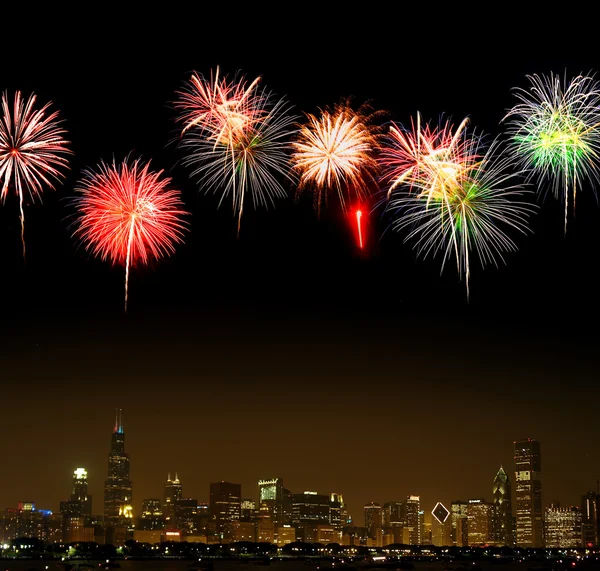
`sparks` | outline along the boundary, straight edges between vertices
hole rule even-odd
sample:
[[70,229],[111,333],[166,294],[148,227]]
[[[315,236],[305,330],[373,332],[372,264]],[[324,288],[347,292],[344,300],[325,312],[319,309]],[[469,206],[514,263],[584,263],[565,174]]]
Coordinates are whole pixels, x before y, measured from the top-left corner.
[[156,259],[175,252],[175,244],[183,242],[183,234],[187,227],[182,217],[188,213],[183,210],[179,191],[169,188],[172,179],[163,177],[163,171],[150,171],[150,162],[143,162],[139,159],[132,161],[127,159],[120,164],[100,162],[98,171],[87,170],[75,189],[79,194],[74,201],[77,215],[76,226],[73,235],[82,241],[91,254],[125,266],[125,312],[127,312],[129,275],[130,267],[137,262],[147,264],[151,256]]
[[69,142],[63,136],[67,133],[61,126],[57,111],[49,112],[50,102],[39,109],[35,108],[37,96],[32,93],[28,99],[24,99],[20,90],[15,93],[13,107],[11,112],[8,93],[5,91],[2,96],[0,124],[0,180],[1,184],[0,199],[4,202],[11,186],[18,197],[20,214],[23,259],[26,255],[24,203],[26,192],[33,200],[40,199],[45,185],[51,189],[55,188],[54,183],[63,179],[69,166],[67,156],[72,153]]

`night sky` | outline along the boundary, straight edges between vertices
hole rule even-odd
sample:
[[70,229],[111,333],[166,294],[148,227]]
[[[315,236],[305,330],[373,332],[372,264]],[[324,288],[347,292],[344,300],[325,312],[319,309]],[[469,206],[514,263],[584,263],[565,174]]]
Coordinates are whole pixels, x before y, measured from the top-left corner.
[[[511,88],[526,85],[526,74],[595,72],[600,60],[590,39],[561,13],[553,27],[535,15],[493,15],[494,27],[481,15],[388,12],[375,1],[354,14],[296,6],[288,16],[259,5],[241,12],[228,6],[207,14],[170,4],[156,13],[100,5],[86,14],[28,13],[5,19],[0,89],[31,91],[60,112],[74,151],[65,181],[25,208],[26,261],[22,258],[17,197],[11,193],[0,208],[1,432],[0,509],[33,500],[38,508],[58,510],[60,500],[69,498],[73,469],[88,468],[94,513],[101,513],[115,408],[122,408],[136,515],[144,498],[161,497],[167,474],[179,474],[185,496],[208,502],[209,482],[224,480],[242,484],[242,496],[257,499],[257,479],[279,476],[292,492],[342,493],[357,524],[363,525],[362,505],[420,495],[424,509],[459,499],[492,498],[492,480],[501,465],[514,481],[513,440],[530,437],[541,441],[543,502],[575,506],[600,477],[597,370],[600,212],[593,187],[585,187],[577,194],[577,211],[563,234],[563,205],[541,197],[529,236],[517,237],[519,248],[498,267],[473,265],[469,301],[451,263],[440,276],[440,258],[421,259],[399,233],[387,232],[379,212],[370,213],[367,249],[362,253],[334,200],[318,219],[309,200],[281,199],[269,210],[245,207],[239,238],[228,201],[217,209],[218,196],[201,193],[172,142],[176,131],[171,101],[193,70],[207,76],[217,66],[229,76],[239,71],[293,103],[296,114],[315,113],[349,95],[386,111],[395,122],[408,124],[417,111],[433,121],[442,114],[459,122],[467,115],[477,128],[495,135],[505,111],[515,103]],[[148,160],[173,180],[192,216],[185,241],[172,256],[131,270],[128,313],[123,310],[124,269],[94,258],[73,240],[68,225],[69,201],[82,170],[130,153]],[[560,41],[548,37],[561,25]]]

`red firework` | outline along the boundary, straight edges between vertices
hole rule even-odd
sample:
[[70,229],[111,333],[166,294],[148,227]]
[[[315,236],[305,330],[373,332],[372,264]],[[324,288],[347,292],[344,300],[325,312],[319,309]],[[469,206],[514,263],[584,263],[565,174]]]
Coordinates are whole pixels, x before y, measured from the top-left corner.
[[179,191],[169,188],[172,179],[163,177],[163,171],[150,171],[150,162],[143,162],[139,159],[132,161],[127,159],[120,164],[100,162],[98,172],[87,170],[75,189],[81,195],[74,199],[78,216],[77,226],[73,234],[85,244],[86,249],[103,260],[110,259],[113,264],[119,264],[125,266],[125,311],[127,311],[129,268],[138,262],[146,265],[151,257],[157,259],[174,253],[176,243],[182,243],[187,223],[182,217],[190,213],[183,210]]
[[39,109],[35,109],[36,95],[32,94],[26,101],[19,90],[15,93],[12,111],[9,102],[8,92],[2,94],[0,125],[0,180],[1,184],[0,199],[5,202],[10,186],[15,191],[19,200],[21,227],[21,238],[23,246],[23,257],[25,257],[24,222],[24,197],[27,192],[33,200],[41,197],[44,186],[54,189],[54,182],[59,181],[64,177],[63,169],[69,168],[66,155],[73,153],[68,147],[70,143],[63,138],[65,130],[61,128],[57,111],[49,113],[50,102]]

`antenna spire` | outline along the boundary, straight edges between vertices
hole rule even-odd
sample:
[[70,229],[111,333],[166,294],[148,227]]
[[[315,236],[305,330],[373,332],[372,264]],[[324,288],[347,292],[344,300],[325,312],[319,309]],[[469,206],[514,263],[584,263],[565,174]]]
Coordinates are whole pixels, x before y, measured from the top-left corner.
[[116,411],[116,415],[114,431],[116,433],[123,433],[122,411],[122,409],[117,409]]

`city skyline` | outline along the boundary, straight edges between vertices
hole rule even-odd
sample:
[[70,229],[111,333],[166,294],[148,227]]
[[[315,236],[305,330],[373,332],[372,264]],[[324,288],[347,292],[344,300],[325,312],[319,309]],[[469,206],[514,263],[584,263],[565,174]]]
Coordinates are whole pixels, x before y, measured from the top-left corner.
[[[364,248],[357,243],[356,218],[343,214],[335,191],[317,214],[310,193],[299,197],[294,183],[267,209],[247,201],[241,220],[231,198],[202,190],[184,159],[175,100],[193,73],[233,78],[237,72],[288,101],[300,119],[350,98],[358,106],[369,100],[382,127],[448,118],[456,128],[467,117],[469,127],[492,136],[504,134],[503,118],[516,101],[514,88],[526,88],[530,74],[572,76],[600,71],[594,40],[567,14],[561,42],[549,42],[544,14],[523,14],[491,30],[489,18],[465,11],[411,7],[400,29],[392,28],[394,9],[375,3],[359,14],[321,6],[315,14],[305,4],[292,19],[248,5],[232,16],[219,7],[201,29],[190,29],[190,13],[176,8],[158,11],[90,4],[96,22],[57,6],[32,10],[12,4],[4,14],[9,22],[27,22],[27,27],[7,25],[5,43],[16,48],[3,60],[0,93],[35,93],[40,107],[49,101],[60,116],[70,144],[69,169],[53,191],[44,185],[39,201],[25,193],[21,213],[18,193],[11,183],[0,205],[0,432],[3,444],[0,507],[30,500],[54,510],[68,496],[73,469],[88,469],[95,511],[101,511],[114,409],[123,409],[136,513],[145,497],[161,497],[165,477],[178,473],[185,494],[207,502],[210,482],[240,482],[243,495],[255,496],[260,478],[281,477],[289,489],[341,493],[359,522],[364,504],[420,495],[427,509],[468,497],[492,499],[497,471],[503,466],[515,491],[513,443],[531,437],[543,445],[542,502],[575,505],[600,479],[599,428],[592,410],[600,395],[597,359],[600,220],[594,169],[577,189],[577,211],[570,211],[565,232],[565,204],[549,189],[535,188],[536,211],[527,234],[514,236],[518,248],[483,268],[472,251],[468,297],[454,260],[419,256],[405,233],[393,231],[375,203],[386,194],[383,186],[363,212]],[[124,308],[126,267],[95,256],[73,237],[73,205],[84,171],[130,155],[150,160],[180,192],[190,229],[171,255],[129,268],[127,312]],[[424,57],[429,45],[435,57]]]
[[[449,506],[456,501],[466,502],[477,499],[492,503],[508,489],[513,505],[512,511],[520,537],[528,538],[536,546],[541,545],[543,514],[546,506],[581,507],[581,501],[588,492],[598,491],[599,482],[580,492],[572,491],[571,498],[579,497],[577,502],[565,501],[559,497],[545,498],[542,482],[544,473],[541,469],[540,455],[541,443],[535,439],[529,438],[514,442],[514,454],[513,471],[506,472],[506,466],[500,466],[491,481],[488,494],[475,492],[467,495],[445,498],[429,498],[415,492],[400,492],[395,496],[368,500],[361,503],[357,497],[348,499],[343,490],[327,490],[316,487],[305,487],[301,489],[290,489],[282,475],[275,474],[265,475],[257,479],[251,493],[234,477],[212,480],[207,483],[208,492],[202,493],[198,487],[191,493],[186,493],[189,489],[176,470],[174,480],[169,472],[155,494],[138,496],[134,482],[130,479],[130,453],[125,445],[126,435],[123,409],[117,409],[112,427],[111,445],[108,451],[108,472],[101,489],[97,483],[90,482],[90,471],[85,465],[79,465],[72,470],[74,490],[70,501],[66,494],[55,502],[56,506],[38,502],[30,495],[2,508],[14,507],[21,502],[32,502],[37,508],[55,512],[70,511],[69,502],[73,502],[78,489],[76,478],[84,474],[89,495],[84,499],[87,506],[84,512],[107,516],[109,523],[115,524],[123,518],[138,518],[141,514],[142,503],[153,498],[169,504],[174,493],[181,499],[195,499],[200,504],[209,504],[212,487],[223,482],[241,487],[241,498],[254,500],[259,509],[261,482],[274,477],[294,494],[309,491],[326,495],[338,494],[342,496],[348,515],[352,517],[352,525],[362,527],[366,525],[366,508],[370,505],[382,506],[388,502],[400,502],[412,497],[419,498],[421,509],[429,515],[438,503]],[[528,515],[529,508],[524,508],[532,495],[537,498],[532,517]],[[531,478],[525,470],[533,470],[537,492],[532,494],[529,488]],[[102,509],[98,510],[99,499],[93,505],[93,497],[102,498]],[[122,513],[122,506],[133,506],[132,512]],[[2,496],[15,497],[9,490],[3,490]],[[147,484],[142,487],[145,493],[150,489]]]

